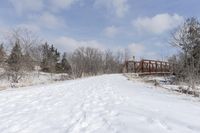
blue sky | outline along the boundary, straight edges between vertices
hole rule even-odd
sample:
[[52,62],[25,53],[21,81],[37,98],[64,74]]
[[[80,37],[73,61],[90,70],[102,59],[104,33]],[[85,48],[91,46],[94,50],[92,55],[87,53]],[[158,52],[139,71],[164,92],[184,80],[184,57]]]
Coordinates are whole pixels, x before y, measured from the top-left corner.
[[122,50],[126,48],[130,51],[131,55],[134,55],[138,58],[157,58],[162,59],[172,55],[175,51],[173,47],[169,44],[170,38],[170,33],[179,25],[183,22],[185,18],[194,16],[198,18],[200,10],[199,6],[200,2],[197,0],[1,0],[0,9],[0,31],[1,35],[5,34],[10,29],[18,27],[24,27],[29,29],[41,36],[42,39],[54,44],[62,51],[72,51],[76,48],[82,46],[90,46],[105,49],[109,48],[113,50]]

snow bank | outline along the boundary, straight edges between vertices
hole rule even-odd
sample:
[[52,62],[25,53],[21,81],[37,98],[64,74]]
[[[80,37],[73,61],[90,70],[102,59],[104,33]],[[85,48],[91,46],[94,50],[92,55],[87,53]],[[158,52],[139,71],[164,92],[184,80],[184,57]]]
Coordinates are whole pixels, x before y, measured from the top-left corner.
[[162,88],[166,89],[170,91],[178,92],[184,94],[188,94],[192,96],[199,97],[200,97],[200,85],[196,85],[195,90],[190,87],[185,83],[178,83],[180,84],[175,83],[175,77],[173,76],[157,76],[153,75],[139,76],[137,74],[133,73],[127,73],[123,75],[129,79],[127,80],[133,80],[135,81],[148,83],[152,85],[161,87]]
[[7,76],[4,75],[0,76],[0,90],[3,90],[10,87],[22,87],[35,85],[42,84],[46,84],[51,83],[57,81],[71,79],[69,75],[67,74],[53,74],[41,72],[37,73],[39,72],[29,72],[31,73],[26,73],[23,78],[18,82],[20,83],[10,83],[12,82],[8,80]]

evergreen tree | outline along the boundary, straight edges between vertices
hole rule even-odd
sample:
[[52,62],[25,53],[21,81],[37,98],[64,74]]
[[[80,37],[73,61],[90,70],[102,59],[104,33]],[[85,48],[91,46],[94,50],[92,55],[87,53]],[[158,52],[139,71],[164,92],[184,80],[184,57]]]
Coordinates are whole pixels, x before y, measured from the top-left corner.
[[55,49],[54,54],[55,58],[54,56],[55,60],[56,63],[60,61],[60,54],[57,49]]
[[8,61],[8,65],[9,69],[8,68],[9,74],[12,78],[13,82],[17,82],[21,79],[22,75],[23,71],[22,73],[23,66],[22,61],[23,63],[23,57],[21,49],[19,42],[20,41],[16,41],[14,46],[9,57],[7,63]]
[[62,57],[61,63],[62,71],[62,72],[67,73],[69,73],[70,75],[71,71],[71,67],[67,59],[67,55],[65,52]]
[[0,45],[0,66],[3,66],[4,62],[5,64],[6,53],[4,49],[3,43],[1,44]]
[[49,72],[53,73],[58,71],[59,69],[60,54],[56,48],[53,45],[49,46],[46,42],[43,46],[43,57],[41,65],[42,71]]
[[47,72],[49,71],[49,65],[48,67],[49,63],[48,59],[50,54],[49,53],[49,44],[48,46],[47,41],[42,47],[42,60],[41,65],[42,71]]

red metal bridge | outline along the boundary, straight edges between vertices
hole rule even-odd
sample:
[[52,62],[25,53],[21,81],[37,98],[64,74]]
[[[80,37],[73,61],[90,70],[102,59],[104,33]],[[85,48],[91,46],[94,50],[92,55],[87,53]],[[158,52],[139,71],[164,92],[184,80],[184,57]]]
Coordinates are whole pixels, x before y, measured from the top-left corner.
[[146,75],[161,74],[168,74],[172,73],[172,70],[173,66],[168,62],[163,61],[151,60],[142,59],[141,61],[125,61],[124,70],[125,73],[137,73],[142,75],[142,74]]

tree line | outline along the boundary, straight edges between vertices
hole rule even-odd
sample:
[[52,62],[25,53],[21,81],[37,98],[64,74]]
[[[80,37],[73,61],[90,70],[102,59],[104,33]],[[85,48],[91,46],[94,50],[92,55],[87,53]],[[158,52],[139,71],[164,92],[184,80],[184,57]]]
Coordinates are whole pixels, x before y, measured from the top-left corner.
[[107,73],[118,73],[122,72],[123,62],[123,52],[119,52],[115,53],[109,50],[103,51],[97,48],[87,47],[80,47],[74,50],[73,52],[69,53],[66,52],[62,53],[52,44],[50,45],[47,41],[43,44],[36,35],[26,29],[16,29],[18,30],[13,30],[11,34],[8,38],[7,45],[11,46],[9,51],[4,48],[5,45],[2,43],[0,46],[0,66],[4,71],[1,76],[7,76],[8,80],[16,83],[26,76],[26,74],[36,70],[38,71],[45,72],[53,74],[54,73],[65,73],[69,74],[72,78],[79,78],[85,76],[89,76],[102,74]]

